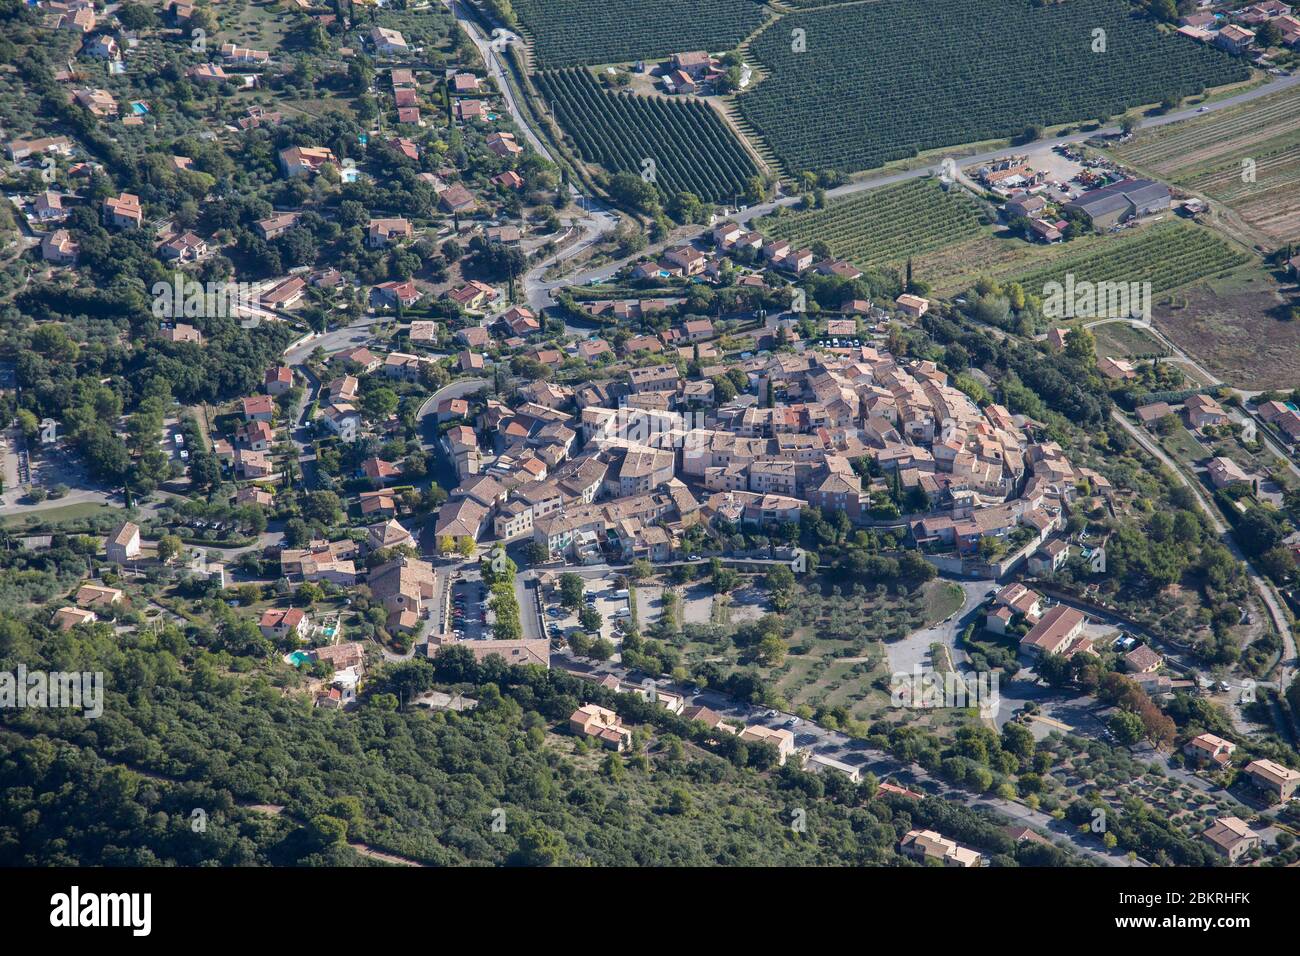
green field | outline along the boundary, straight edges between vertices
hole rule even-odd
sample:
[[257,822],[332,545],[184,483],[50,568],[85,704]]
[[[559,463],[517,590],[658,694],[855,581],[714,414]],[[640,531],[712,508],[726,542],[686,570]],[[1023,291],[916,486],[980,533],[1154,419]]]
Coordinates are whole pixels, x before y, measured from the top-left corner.
[[758,173],[757,165],[715,111],[705,103],[606,91],[585,69],[539,73],[536,83],[562,127],[572,136],[584,160],[614,172],[645,173],[647,161],[653,161],[654,183],[667,197],[686,190],[709,203],[729,199],[744,189],[746,179]]
[[719,52],[732,49],[762,24],[766,16],[764,7],[755,0],[514,0],[513,9],[532,42],[535,61],[545,68],[627,62],[696,50]]
[[[1030,124],[1048,125],[1119,114],[1132,107],[1248,78],[1245,62],[1180,36],[1163,35],[1122,0],[1075,0],[1035,8],[1023,0],[953,0],[939,5],[897,0],[883,0],[794,13],[765,28],[749,45],[767,75],[755,88],[737,96],[738,108],[789,171],[832,169],[851,171],[873,168],[932,149],[1018,135]],[[1094,52],[1095,30],[1105,30],[1105,52]]]
[[983,227],[978,203],[961,188],[945,190],[936,179],[917,179],[863,192],[829,203],[826,208],[763,218],[758,228],[767,235],[805,245],[824,240],[836,257],[844,258],[865,270],[904,263],[909,257],[923,255],[981,234]]
[[1079,254],[1063,254],[1036,268],[1009,276],[1031,291],[1053,281],[1063,283],[1067,273],[1073,274],[1075,281],[1150,282],[1153,295],[1165,292],[1198,280],[1228,271],[1248,261],[1247,255],[1205,229],[1179,221],[1168,221],[1134,232],[1090,244]]

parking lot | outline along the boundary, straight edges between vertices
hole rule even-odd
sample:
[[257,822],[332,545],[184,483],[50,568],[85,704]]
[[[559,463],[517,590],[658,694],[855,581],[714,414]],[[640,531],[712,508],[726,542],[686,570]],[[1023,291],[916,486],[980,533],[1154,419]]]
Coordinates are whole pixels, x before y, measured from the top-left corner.
[[452,583],[450,621],[452,633],[457,637],[467,640],[489,639],[492,635],[488,619],[490,615],[487,609],[487,595],[483,584],[476,574],[472,578],[465,576],[460,577]]
[[[602,619],[599,635],[618,647],[622,645],[622,635],[615,625],[621,620],[626,625],[631,619],[628,596],[615,597],[615,580],[607,578],[586,581],[584,601],[599,612]],[[571,633],[582,630],[577,612],[563,607],[558,603],[558,594],[554,594],[545,609],[547,633],[553,642],[566,640]]]

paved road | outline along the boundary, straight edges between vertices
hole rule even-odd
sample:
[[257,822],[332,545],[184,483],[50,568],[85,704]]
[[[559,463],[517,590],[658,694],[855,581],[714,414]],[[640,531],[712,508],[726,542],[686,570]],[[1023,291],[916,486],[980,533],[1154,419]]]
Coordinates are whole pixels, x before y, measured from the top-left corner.
[[[549,293],[554,286],[542,282],[540,277],[555,264],[577,256],[615,230],[618,224],[618,215],[603,202],[593,197],[584,196],[575,185],[569,184],[570,197],[587,213],[584,217],[574,221],[573,226],[582,231],[582,238],[534,265],[522,278],[525,297],[529,307],[537,311],[554,304]],[[508,112],[529,143],[542,157],[555,164],[555,159],[542,138],[526,120],[519,107],[498,50],[504,51],[505,46],[522,42],[517,35],[500,27],[492,29],[493,40],[485,37],[479,19],[469,12],[460,0],[443,0],[480,52],[490,76],[496,80]]]
[[1296,642],[1279,599],[1270,583],[1263,578],[1247,558],[1212,502],[1207,499],[1199,482],[1187,475],[1184,469],[1139,427],[1131,422],[1116,408],[1111,416],[1142,448],[1155,457],[1171,471],[1179,482],[1191,490],[1201,510],[1225,545],[1236,558],[1244,563],[1255,590],[1263,601],[1284,644],[1281,664],[1280,685],[1284,691],[1296,675],[1297,659]]

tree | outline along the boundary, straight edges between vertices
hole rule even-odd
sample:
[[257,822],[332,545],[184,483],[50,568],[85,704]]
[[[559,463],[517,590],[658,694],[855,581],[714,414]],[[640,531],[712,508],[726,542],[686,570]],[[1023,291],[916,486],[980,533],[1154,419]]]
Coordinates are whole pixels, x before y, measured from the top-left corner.
[[177,536],[168,534],[160,537],[157,547],[158,560],[165,565],[181,553],[183,546],[181,539]]
[[559,577],[560,602],[565,608],[576,609],[582,604],[585,592],[585,586],[582,576],[572,572],[566,572]]
[[588,605],[584,605],[579,614],[579,620],[580,624],[584,630],[590,633],[598,632],[603,622],[603,618],[601,614],[594,606]]

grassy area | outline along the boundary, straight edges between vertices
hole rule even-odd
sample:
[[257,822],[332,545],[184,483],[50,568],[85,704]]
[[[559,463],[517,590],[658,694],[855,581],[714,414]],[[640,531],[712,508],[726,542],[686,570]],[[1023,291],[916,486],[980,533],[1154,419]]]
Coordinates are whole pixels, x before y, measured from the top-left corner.
[[1091,330],[1095,338],[1096,352],[1099,357],[1134,357],[1139,356],[1168,355],[1169,351],[1149,331],[1121,322],[1113,322],[1102,325],[1094,326]]
[[0,525],[7,529],[52,525],[99,515],[114,510],[105,504],[92,502],[83,502],[53,507],[0,517]]

